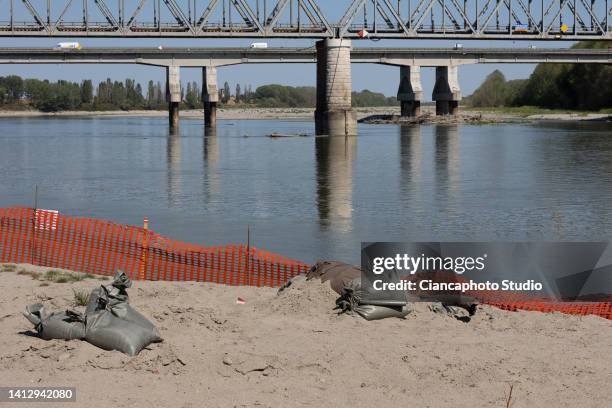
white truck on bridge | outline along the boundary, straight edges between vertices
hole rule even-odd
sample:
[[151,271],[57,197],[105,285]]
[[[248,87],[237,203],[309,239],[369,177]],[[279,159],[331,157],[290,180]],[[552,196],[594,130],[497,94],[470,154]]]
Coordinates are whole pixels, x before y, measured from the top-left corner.
[[59,42],[54,49],[61,50],[68,50],[73,49],[80,50],[82,47],[80,43],[78,42]]

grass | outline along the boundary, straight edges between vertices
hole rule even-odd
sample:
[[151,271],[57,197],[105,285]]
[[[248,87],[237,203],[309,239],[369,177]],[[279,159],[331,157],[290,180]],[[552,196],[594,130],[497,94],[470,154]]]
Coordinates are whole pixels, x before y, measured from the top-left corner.
[[66,272],[55,270],[48,270],[43,276],[43,280],[58,283],[63,283],[76,282],[81,281],[89,277],[93,277],[93,275],[68,272]]
[[18,275],[22,275],[29,276],[33,279],[35,280],[39,280],[41,276],[41,274],[37,272],[22,269],[17,272]]
[[17,269],[17,265],[13,264],[5,264],[1,265],[1,271],[4,272],[15,272]]
[[73,302],[74,306],[86,306],[89,302],[89,297],[90,297],[89,293],[83,290],[77,290],[73,289]]
[[[15,272],[19,275],[28,276],[35,280],[39,280],[45,282],[60,283],[66,283],[79,282],[88,279],[93,279],[103,281],[110,279],[108,276],[99,276],[88,273],[83,273],[63,271],[51,269],[43,273],[30,270],[23,268],[18,268],[18,266],[14,264],[0,264],[0,272]],[[47,283],[43,286],[48,286],[48,283]]]

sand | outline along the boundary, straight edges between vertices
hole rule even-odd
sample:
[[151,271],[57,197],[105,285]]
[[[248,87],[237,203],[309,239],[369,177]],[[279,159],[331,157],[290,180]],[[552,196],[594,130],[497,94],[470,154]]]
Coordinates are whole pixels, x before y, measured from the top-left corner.
[[[218,108],[216,117],[220,120],[303,120],[312,121],[314,117],[314,108]],[[168,113],[166,110],[153,111],[149,110],[115,111],[98,111],[94,112],[88,111],[43,112],[30,110],[16,111],[4,111],[0,110],[0,118],[7,117],[55,117],[59,118],[66,117],[167,117]],[[358,119],[374,114],[399,114],[399,107],[372,107],[370,108],[355,108],[354,110]],[[203,120],[203,110],[181,110],[180,117],[184,119]]]
[[[299,281],[280,297],[273,288],[231,287],[204,283],[136,282],[130,291],[132,305],[156,323],[166,341],[148,347],[135,358],[99,349],[83,341],[45,341],[27,334],[33,328],[20,313],[27,304],[42,301],[50,311],[72,307],[73,290],[90,290],[102,283],[94,278],[72,283],[47,283],[13,272],[0,272],[0,386],[76,386],[78,403],[65,406],[110,407],[407,407],[506,407],[506,395],[513,384],[512,407],[605,407],[612,398],[612,322],[601,318],[527,312],[507,312],[482,306],[469,324],[430,311],[425,304],[418,304],[406,320],[392,319],[370,322],[351,315],[338,315],[332,310],[336,294],[318,281]],[[238,296],[245,298],[245,305],[235,303]]]
[[[217,115],[218,120],[299,120],[312,121],[314,116],[314,108],[239,108],[218,108]],[[462,113],[459,117],[470,118],[477,117],[483,121],[557,121],[600,121],[611,120],[611,115],[602,113],[555,113],[531,115],[522,115],[511,113],[494,113],[471,109]],[[30,110],[16,111],[6,111],[0,110],[0,118],[21,117],[55,117],[59,118],[66,117],[166,117],[169,113],[165,110],[154,111],[148,110],[116,111],[77,111],[55,112],[43,112]],[[374,115],[400,115],[400,107],[359,107],[353,109],[358,120]],[[180,115],[181,119],[203,120],[203,110],[181,110]],[[435,115],[435,105],[423,105],[421,111],[425,114]]]

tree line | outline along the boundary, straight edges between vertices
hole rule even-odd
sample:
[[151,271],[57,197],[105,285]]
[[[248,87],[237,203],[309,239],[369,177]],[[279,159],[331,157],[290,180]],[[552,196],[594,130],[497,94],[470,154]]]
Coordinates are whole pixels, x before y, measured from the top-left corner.
[[132,79],[128,79],[123,82],[107,80],[99,83],[95,86],[91,80],[85,80],[79,83],[62,80],[56,82],[34,79],[24,79],[15,75],[0,78],[0,107],[7,109],[28,109],[33,108],[45,112],[79,110],[120,110],[143,109],[161,109],[165,104],[165,94],[160,83],[149,82],[146,93],[144,93],[141,85]]
[[[558,109],[587,110],[598,110],[612,107],[612,66],[601,64],[538,64],[534,71],[528,79],[512,80],[508,81],[501,72],[497,70],[490,74],[479,88],[470,96],[466,98],[465,103],[475,107],[497,107],[530,106]],[[596,42],[579,42],[573,47],[580,48],[605,48],[612,45],[612,41],[600,41]]]
[[[16,75],[0,77],[0,109],[35,109],[45,112],[78,110],[91,111],[124,110],[161,110],[167,107],[165,83],[149,81],[144,90],[141,84],[132,79],[121,81],[106,80],[94,85],[93,80],[84,80],[80,83],[61,80],[55,82],[35,79],[24,79]],[[260,86],[254,92],[249,84],[242,85],[237,84],[233,87],[226,81],[219,91],[219,101],[221,105],[251,105],[257,107],[314,107],[316,103],[316,87],[294,87],[275,84]],[[380,93],[365,90],[360,92],[353,92],[353,106],[393,106],[398,104],[395,97],[388,97]],[[197,82],[188,82],[181,90],[182,108],[187,109],[202,109],[201,88]]]

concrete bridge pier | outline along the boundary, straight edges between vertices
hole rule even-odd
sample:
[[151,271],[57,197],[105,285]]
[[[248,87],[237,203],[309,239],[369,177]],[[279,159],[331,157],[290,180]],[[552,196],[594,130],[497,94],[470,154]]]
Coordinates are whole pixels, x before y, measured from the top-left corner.
[[436,80],[432,96],[432,100],[436,101],[436,115],[454,115],[458,113],[459,107],[459,102],[461,99],[461,93],[458,80],[458,67],[450,65],[448,66],[440,66],[436,67]]
[[180,71],[180,66],[166,66],[166,98],[169,108],[169,126],[172,131],[179,128],[179,105],[181,101]]
[[219,99],[217,81],[217,68],[213,66],[207,66],[202,69],[203,78],[202,99],[204,110],[204,122],[206,128],[212,128],[216,127],[216,116],[217,104]]
[[352,83],[351,78],[351,41],[344,39],[327,39],[316,42],[317,58],[317,104],[315,112],[315,126],[317,134],[340,135],[356,135],[357,131],[356,119],[351,104]]
[[397,95],[397,99],[401,104],[401,117],[414,117],[420,115],[420,107],[423,94],[420,75],[420,66],[400,66],[400,82]]

